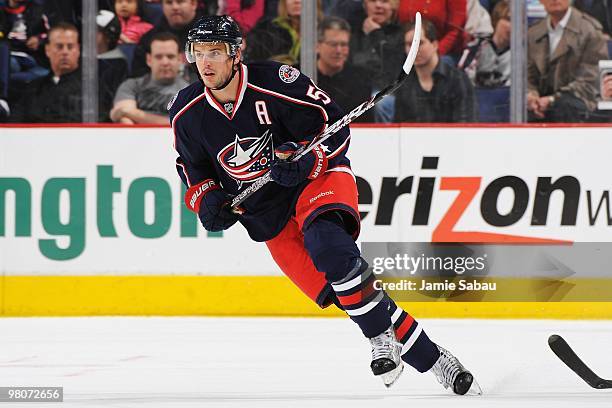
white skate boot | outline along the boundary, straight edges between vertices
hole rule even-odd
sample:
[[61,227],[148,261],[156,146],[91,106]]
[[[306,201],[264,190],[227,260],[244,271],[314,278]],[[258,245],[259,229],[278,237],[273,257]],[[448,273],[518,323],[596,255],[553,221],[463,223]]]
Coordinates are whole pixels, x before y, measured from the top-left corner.
[[369,339],[372,347],[372,357],[371,368],[374,374],[381,377],[386,387],[390,387],[399,377],[403,370],[403,363],[400,356],[402,345],[396,338],[393,324],[386,331],[375,337]]
[[440,356],[430,371],[432,371],[440,383],[447,389],[451,387],[454,393],[460,395],[464,395],[469,393],[469,395],[481,395],[482,391],[480,387],[473,377],[473,375],[460,363],[458,359],[447,350],[437,345],[440,352]]

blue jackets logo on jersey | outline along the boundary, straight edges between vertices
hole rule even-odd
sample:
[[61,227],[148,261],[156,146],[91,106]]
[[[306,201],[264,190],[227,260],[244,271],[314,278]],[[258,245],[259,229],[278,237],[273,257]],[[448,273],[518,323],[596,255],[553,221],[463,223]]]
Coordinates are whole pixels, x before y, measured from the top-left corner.
[[234,142],[227,145],[218,153],[217,160],[225,171],[234,179],[239,183],[253,181],[263,175],[271,165],[273,160],[273,144],[272,135],[269,130],[259,137],[250,137],[240,138],[237,134]]

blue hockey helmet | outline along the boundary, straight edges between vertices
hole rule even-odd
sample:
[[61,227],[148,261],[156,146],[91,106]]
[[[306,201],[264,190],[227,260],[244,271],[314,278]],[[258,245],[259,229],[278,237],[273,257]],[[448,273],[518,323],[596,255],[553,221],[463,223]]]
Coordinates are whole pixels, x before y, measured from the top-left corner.
[[195,63],[195,58],[193,52],[193,44],[210,42],[215,43],[223,43],[227,44],[227,49],[228,55],[234,57],[242,42],[242,34],[238,25],[232,17],[227,15],[215,16],[206,16],[199,19],[194,28],[189,30],[185,49],[185,54],[188,62]]

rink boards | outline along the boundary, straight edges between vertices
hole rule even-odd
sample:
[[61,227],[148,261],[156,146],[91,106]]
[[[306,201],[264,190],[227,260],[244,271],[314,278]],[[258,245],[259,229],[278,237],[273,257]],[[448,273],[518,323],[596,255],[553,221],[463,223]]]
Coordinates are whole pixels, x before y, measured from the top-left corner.
[[[181,186],[175,172],[171,130],[163,128],[91,127],[2,127],[0,134],[0,316],[104,315],[339,315],[335,310],[320,311],[280,274],[262,243],[252,243],[242,229],[234,228],[221,234],[208,234],[198,226],[197,218],[183,208]],[[352,130],[350,157],[358,182],[363,223],[360,242],[499,242],[514,244],[532,241],[610,243],[611,236],[609,152],[612,148],[610,128],[602,127],[357,127]],[[432,301],[411,303],[410,310],[420,317],[491,317],[612,318],[612,309],[607,302],[569,302],[553,293],[542,302],[456,302]],[[586,274],[574,265],[572,280],[581,284],[585,291],[595,287],[612,294],[611,272],[604,269]],[[518,292],[525,277],[518,270],[514,287]],[[546,194],[541,191],[552,184],[566,189]]]

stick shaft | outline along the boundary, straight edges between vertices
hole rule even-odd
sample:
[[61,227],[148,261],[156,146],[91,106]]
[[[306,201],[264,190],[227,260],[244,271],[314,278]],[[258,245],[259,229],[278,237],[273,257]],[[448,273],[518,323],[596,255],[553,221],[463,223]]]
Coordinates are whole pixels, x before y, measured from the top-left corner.
[[[402,71],[396,80],[378,93],[373,97],[362,103],[331,125],[326,128],[324,132],[317,137],[313,139],[311,143],[299,150],[287,160],[296,161],[308,153],[317,146],[362,115],[386,96],[393,93],[404,83],[414,64],[421,37],[421,15],[417,12],[415,19],[415,26],[413,39],[410,50],[402,68]],[[232,209],[239,212],[236,208],[248,198],[266,184],[271,181],[269,170],[266,174],[254,182],[232,199],[231,205]]]

